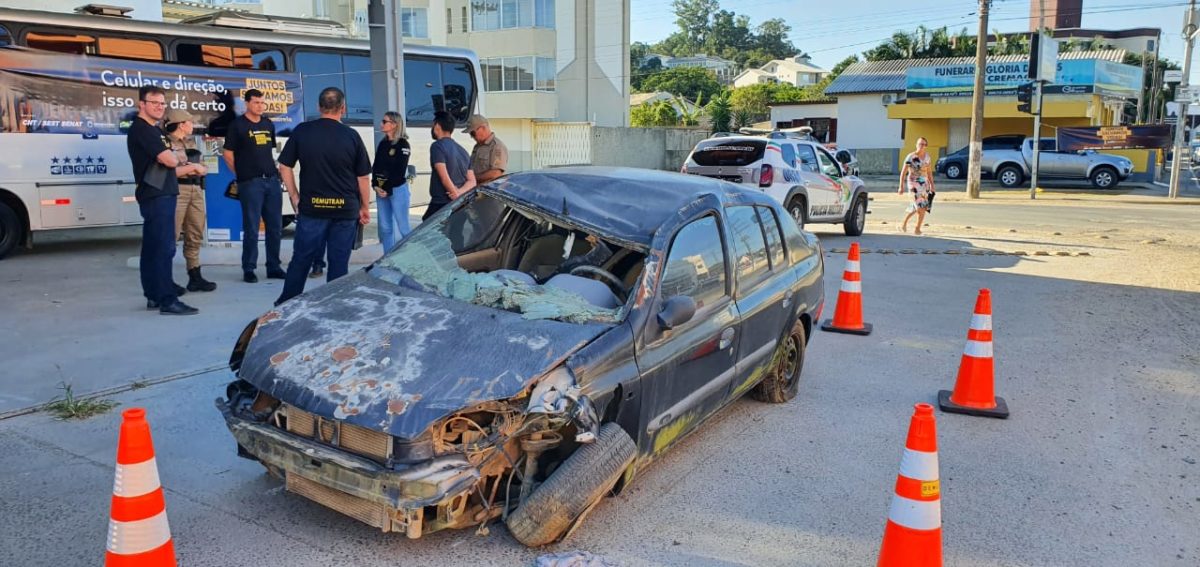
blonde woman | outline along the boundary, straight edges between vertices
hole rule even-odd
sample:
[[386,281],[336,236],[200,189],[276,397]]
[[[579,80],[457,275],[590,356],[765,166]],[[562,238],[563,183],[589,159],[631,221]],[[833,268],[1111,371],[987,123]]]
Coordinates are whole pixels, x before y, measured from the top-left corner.
[[900,176],[900,184],[897,193],[902,195],[907,187],[913,200],[907,207],[905,216],[901,227],[902,231],[907,232],[907,225],[913,214],[917,215],[917,222],[914,234],[921,235],[924,218],[927,213],[931,195],[936,192],[933,181],[930,158],[926,150],[928,143],[927,139],[923,137],[918,137],[916,150],[906,156]]
[[372,171],[372,187],[376,194],[378,234],[385,253],[391,250],[397,242],[410,232],[409,209],[411,196],[406,177],[411,151],[410,145],[407,141],[402,117],[397,112],[388,111],[381,122],[381,130],[385,136],[377,148]]

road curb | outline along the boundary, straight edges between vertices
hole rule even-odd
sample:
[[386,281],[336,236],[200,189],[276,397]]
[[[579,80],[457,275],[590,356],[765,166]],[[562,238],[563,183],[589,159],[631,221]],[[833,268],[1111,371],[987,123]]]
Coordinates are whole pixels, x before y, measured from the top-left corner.
[[[227,364],[222,363],[202,368],[150,379],[144,379],[132,380],[125,384],[107,388],[85,394],[73,396],[77,400],[88,400],[117,394],[205,374],[227,368]],[[18,409],[0,412],[0,421],[41,411],[58,399],[56,398],[49,401]]]

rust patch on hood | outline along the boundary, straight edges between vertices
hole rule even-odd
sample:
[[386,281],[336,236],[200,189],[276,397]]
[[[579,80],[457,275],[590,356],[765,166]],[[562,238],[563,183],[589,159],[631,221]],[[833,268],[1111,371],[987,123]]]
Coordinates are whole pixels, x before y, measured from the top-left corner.
[[387,406],[387,412],[392,415],[397,415],[403,413],[411,403],[416,402],[421,400],[423,396],[419,395],[405,395],[389,400]]
[[291,352],[285,351],[274,355],[270,358],[270,362],[272,366],[277,366],[287,360]]
[[352,346],[347,345],[334,349],[331,354],[334,361],[341,363],[354,359],[358,356],[358,350]]

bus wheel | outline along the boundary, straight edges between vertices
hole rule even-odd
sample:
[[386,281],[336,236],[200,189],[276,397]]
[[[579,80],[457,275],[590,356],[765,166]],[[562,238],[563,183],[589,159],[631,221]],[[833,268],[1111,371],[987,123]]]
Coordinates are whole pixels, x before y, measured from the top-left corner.
[[17,214],[11,207],[0,201],[0,259],[2,259],[15,248],[21,238],[22,224]]

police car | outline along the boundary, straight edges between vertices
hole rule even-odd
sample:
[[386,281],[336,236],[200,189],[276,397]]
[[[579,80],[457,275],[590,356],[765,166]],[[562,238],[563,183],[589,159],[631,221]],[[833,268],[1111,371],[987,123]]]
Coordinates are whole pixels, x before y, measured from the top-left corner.
[[863,232],[867,213],[868,199],[863,181],[856,176],[848,173],[846,167],[837,160],[830,151],[802,131],[775,131],[763,134],[741,134],[719,133],[697,144],[681,168],[681,172],[715,178],[758,188],[781,203],[802,229],[809,223],[843,224],[846,235],[857,236]]

